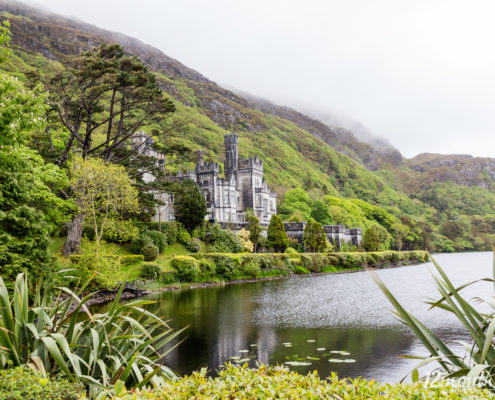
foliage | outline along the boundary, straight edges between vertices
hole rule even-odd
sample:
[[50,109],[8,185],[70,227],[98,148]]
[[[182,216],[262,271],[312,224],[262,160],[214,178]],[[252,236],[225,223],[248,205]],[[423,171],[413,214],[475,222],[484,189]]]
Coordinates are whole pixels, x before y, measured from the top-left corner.
[[240,228],[242,229],[237,233],[237,237],[238,236],[244,251],[252,253],[254,250],[254,245],[252,241],[250,239],[251,233],[244,228]]
[[[440,299],[428,301],[432,308],[439,308],[454,315],[464,327],[471,338],[470,342],[465,344],[466,350],[463,355],[456,355],[452,349],[433,332],[407,311],[402,306],[387,288],[383,282],[376,274],[372,274],[373,279],[394,307],[401,321],[408,326],[427,349],[429,356],[417,358],[422,359],[421,366],[432,362],[438,363],[445,376],[455,379],[464,379],[469,385],[486,387],[493,391],[495,390],[495,378],[493,367],[495,360],[495,347],[493,340],[495,329],[495,312],[482,313],[476,310],[480,308],[461,295],[461,291],[467,287],[484,281],[495,282],[495,255],[494,253],[493,272],[493,277],[470,282],[457,287],[454,286],[441,266],[432,258],[438,276],[434,275],[435,285],[440,295]],[[483,300],[477,300],[486,304],[489,310],[494,310],[492,299]],[[418,372],[415,368],[412,375],[417,378]]]
[[258,261],[254,259],[252,259],[247,261],[242,265],[242,269],[244,274],[250,277],[256,278],[261,273],[261,269],[260,265]]
[[188,256],[176,256],[171,259],[171,264],[177,271],[179,277],[181,281],[187,282],[191,282],[195,281],[199,278],[201,271],[198,262],[195,258]]
[[208,252],[227,253],[238,253],[243,251],[243,247],[239,238],[236,234],[229,230],[222,229],[218,224],[208,226],[208,231],[205,238],[207,245]]
[[[2,305],[0,323],[0,345],[3,349],[0,361],[0,368],[13,367],[27,365],[43,374],[60,375],[76,384],[83,383],[92,397],[103,386],[108,386],[120,379],[129,387],[145,386],[148,382],[158,385],[164,383],[165,379],[174,376],[166,366],[157,363],[160,357],[158,349],[163,353],[164,346],[182,331],[173,333],[164,321],[149,311],[145,311],[142,306],[150,304],[150,300],[136,300],[125,303],[119,303],[123,286],[117,294],[116,298],[105,313],[92,314],[85,305],[95,294],[90,294],[81,299],[80,294],[84,287],[75,292],[68,288],[47,289],[43,291],[37,286],[34,297],[29,298],[28,280],[26,274],[18,274],[11,298],[2,278],[0,278],[0,301]],[[81,312],[87,313],[87,318],[82,318]]]
[[483,390],[420,383],[410,384],[387,384],[361,379],[339,379],[334,372],[328,379],[321,379],[316,371],[303,375],[282,366],[268,366],[261,364],[255,369],[248,368],[247,364],[240,366],[234,366],[229,363],[224,366],[215,377],[208,376],[205,368],[181,379],[167,382],[163,387],[152,390],[140,390],[134,393],[129,393],[122,384],[116,385],[113,393],[115,400],[125,400],[198,399],[270,399],[274,398],[295,400],[300,399],[308,400],[313,399],[399,399],[406,400],[413,399],[436,400],[462,400],[468,398],[475,400],[488,399],[494,399],[493,394]]
[[303,237],[303,241],[305,249],[309,250],[309,252],[321,252],[326,248],[327,242],[325,233],[321,224],[317,222],[310,219],[307,223],[304,230]]
[[263,229],[260,223],[259,219],[252,210],[247,210],[246,215],[247,225],[247,229],[250,234],[249,238],[253,244],[253,251],[256,252],[257,250],[258,243],[260,239]]
[[158,249],[159,253],[163,253],[166,249],[167,245],[166,235],[163,233],[159,231],[153,230],[149,230],[144,234],[150,238],[152,242]]
[[[67,186],[68,181],[64,172],[54,165],[47,163],[33,150],[26,147],[30,132],[44,128],[42,118],[45,109],[42,104],[43,96],[38,93],[33,93],[27,90],[16,80],[0,76],[0,97],[2,105],[0,111],[0,272],[10,286],[18,272],[29,271],[31,276],[36,280],[44,270],[44,276],[47,281],[53,278],[52,262],[47,251],[49,235],[64,221],[70,208],[70,204],[56,196],[55,192]],[[4,40],[0,34],[0,43]]]
[[277,215],[273,215],[270,220],[267,233],[268,245],[278,252],[283,252],[288,246],[288,238],[281,218]]
[[204,221],[207,211],[205,198],[196,183],[189,179],[186,179],[180,186],[174,198],[174,203],[175,217],[177,221],[183,224],[186,229],[190,232]]
[[98,245],[103,236],[106,225],[108,219],[119,215],[120,213],[136,211],[138,203],[137,190],[133,187],[133,183],[122,166],[109,163],[97,158],[87,158],[75,157],[74,161],[71,163],[70,172],[71,177],[70,181],[73,194],[76,203],[78,207],[78,214],[84,218],[89,218],[93,226],[95,235],[96,247],[96,251],[98,251]]
[[375,251],[383,249],[383,244],[387,237],[387,233],[385,229],[378,225],[374,225],[366,230],[363,239],[363,245],[366,251]]
[[190,241],[191,237],[190,233],[184,227],[180,227],[178,228],[177,237],[177,241],[182,244],[185,245]]
[[144,256],[140,254],[138,255],[126,255],[121,257],[121,265],[123,266],[127,266],[140,263],[143,261],[144,261]]
[[153,244],[147,244],[142,247],[140,251],[143,256],[145,261],[155,261],[159,253],[159,251],[158,247]]
[[132,240],[130,248],[131,251],[136,254],[139,254],[142,248],[146,245],[150,244],[154,244],[152,239],[148,236],[147,231],[142,231],[138,236]]
[[141,277],[148,280],[153,280],[155,281],[159,279],[161,269],[159,265],[153,264],[143,264],[141,270]]
[[196,238],[190,238],[186,245],[185,246],[190,252],[195,253],[199,252],[201,249],[201,243],[200,239]]
[[161,225],[161,232],[165,234],[167,243],[170,245],[176,243],[177,239],[177,236],[179,228],[177,222],[173,221],[168,221],[170,222],[162,222]]
[[13,400],[19,399],[40,400],[78,400],[86,397],[84,389],[81,385],[75,384],[66,379],[48,376],[44,376],[39,371],[35,371],[27,367],[16,367],[11,369],[0,370],[0,399]]
[[109,218],[106,222],[104,232],[102,236],[103,239],[108,242],[123,243],[129,242],[136,238],[139,233],[139,229],[132,220],[124,220],[120,218]]
[[309,270],[302,266],[296,266],[294,269],[294,273],[299,275],[308,274],[311,272]]
[[284,253],[291,254],[298,254],[297,250],[293,249],[295,248],[289,247],[285,249]]
[[113,289],[117,284],[117,280],[119,275],[121,263],[119,257],[115,255],[115,251],[113,247],[103,242],[98,246],[98,253],[96,250],[96,243],[90,242],[76,255],[69,257],[76,268],[76,275],[84,282],[90,280],[89,286],[94,289]]

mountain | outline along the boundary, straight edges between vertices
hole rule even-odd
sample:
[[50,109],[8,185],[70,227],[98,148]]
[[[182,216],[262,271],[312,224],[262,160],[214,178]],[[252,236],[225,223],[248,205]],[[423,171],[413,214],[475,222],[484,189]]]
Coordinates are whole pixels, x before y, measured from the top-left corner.
[[422,218],[437,226],[460,216],[495,215],[495,159],[459,155],[421,154],[408,160],[385,139],[376,136],[358,122],[351,119],[343,122],[330,113],[312,110],[301,112],[240,91],[225,88],[153,47],[126,35],[105,30],[84,22],[68,18],[11,1],[0,0],[0,18],[11,21],[13,57],[0,67],[5,72],[23,80],[27,71],[35,69],[45,74],[64,67],[69,57],[76,56],[104,42],[121,44],[127,53],[141,59],[155,74],[161,88],[173,99],[176,109],[173,116],[163,120],[157,128],[166,131],[178,141],[191,147],[204,149],[207,160],[223,162],[223,135],[232,130],[240,135],[240,156],[258,155],[264,162],[267,183],[277,191],[281,200],[286,190],[301,187],[316,199],[326,194],[346,198],[358,198],[379,206],[397,216],[406,214]]

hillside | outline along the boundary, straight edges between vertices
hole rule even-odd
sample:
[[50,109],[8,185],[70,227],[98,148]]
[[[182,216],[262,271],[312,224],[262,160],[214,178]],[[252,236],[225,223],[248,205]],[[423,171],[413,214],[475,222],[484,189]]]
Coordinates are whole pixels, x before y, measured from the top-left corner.
[[36,69],[45,75],[63,67],[67,60],[104,42],[121,44],[127,53],[141,59],[155,74],[162,89],[172,98],[176,108],[175,113],[152,128],[193,149],[204,148],[206,159],[223,163],[223,134],[236,131],[240,137],[240,156],[256,155],[264,160],[266,182],[276,190],[281,201],[286,190],[303,187],[314,200],[326,195],[348,198],[358,198],[379,206],[396,216],[407,214],[424,220],[439,228],[449,220],[463,216],[490,216],[495,214],[495,196],[494,189],[495,159],[466,156],[422,154],[406,160],[399,151],[385,142],[371,140],[367,142],[357,139],[358,135],[348,129],[331,124],[323,117],[311,117],[288,107],[279,106],[255,96],[226,89],[157,49],[122,34],[104,30],[89,24],[41,11],[16,2],[0,0],[0,17],[11,22],[13,57],[1,66],[3,70],[24,80],[26,72]]

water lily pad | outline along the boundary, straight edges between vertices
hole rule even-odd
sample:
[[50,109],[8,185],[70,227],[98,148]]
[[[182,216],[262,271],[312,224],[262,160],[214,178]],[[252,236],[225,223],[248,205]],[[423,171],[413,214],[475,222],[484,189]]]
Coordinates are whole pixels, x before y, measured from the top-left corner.
[[340,363],[345,362],[341,359],[336,359],[332,358],[328,360],[328,362],[335,363]]
[[319,357],[315,357],[307,356],[307,359],[314,360],[320,360],[320,358]]
[[251,361],[251,359],[249,358],[242,358],[244,359],[235,360],[236,363],[245,363]]
[[327,349],[325,348],[318,348],[315,350],[320,351],[324,351]]
[[353,359],[346,359],[342,361],[348,363],[353,363],[357,361]]
[[283,364],[285,364],[293,366],[308,366],[312,364],[311,362],[293,361],[288,361]]
[[250,351],[246,349],[242,349],[244,350],[239,350],[240,353],[247,353]]
[[240,356],[233,356],[228,358],[231,358],[229,359],[237,360],[241,358]]
[[282,345],[287,346],[287,345],[291,345],[293,344],[289,342],[286,342],[282,343]]
[[312,343],[316,342],[317,341],[313,339],[309,339],[309,340],[306,341]]
[[330,353],[335,354],[346,355],[350,355],[351,353],[347,351],[335,350],[334,351],[330,351]]
[[259,345],[255,344],[250,344],[251,347],[256,347]]

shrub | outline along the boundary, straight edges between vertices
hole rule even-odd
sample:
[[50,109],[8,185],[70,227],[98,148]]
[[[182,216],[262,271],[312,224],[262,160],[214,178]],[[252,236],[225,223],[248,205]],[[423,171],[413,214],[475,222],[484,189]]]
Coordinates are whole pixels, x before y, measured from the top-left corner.
[[143,261],[144,261],[144,256],[141,254],[137,254],[139,255],[126,255],[121,257],[121,265],[123,266],[127,266],[140,263]]
[[185,245],[190,241],[191,237],[189,233],[185,228],[181,227],[178,229],[177,236],[177,241],[182,244]]
[[291,247],[288,247],[284,252],[284,253],[291,254],[298,254],[297,250]]
[[254,278],[260,275],[261,271],[260,264],[255,260],[249,260],[244,263],[242,267],[243,273],[247,276],[253,277]]
[[168,221],[170,222],[166,222],[162,223],[161,229],[162,233],[166,236],[166,240],[168,244],[172,244],[176,243],[177,239],[178,229],[179,229],[178,224],[176,221]]
[[145,232],[146,236],[148,236],[156,247],[158,248],[159,252],[160,253],[164,253],[162,252],[166,249],[167,245],[166,235],[164,233],[154,230],[150,230]]
[[164,284],[170,284],[175,283],[179,281],[178,275],[176,273],[172,272],[168,272],[161,274],[161,282]]
[[105,229],[103,235],[103,239],[108,242],[120,243],[124,243],[129,242],[135,238],[139,235],[139,229],[132,220],[108,219],[105,225]]
[[146,261],[155,261],[159,253],[158,247],[153,244],[147,244],[141,248],[141,253],[144,257],[145,262]]
[[196,238],[190,238],[190,239],[185,246],[187,249],[188,250],[193,253],[198,253],[201,249],[201,243],[200,239]]
[[216,272],[216,267],[214,262],[210,260],[206,259],[203,259],[199,260],[199,266],[202,273],[211,277],[215,275],[217,271]]
[[136,254],[140,254],[142,248],[147,245],[149,244],[153,244],[153,240],[147,235],[147,231],[142,231],[136,238],[132,240],[130,248],[131,251]]
[[214,224],[210,228],[208,240],[210,244],[208,247],[210,252],[225,253],[238,253],[243,251],[243,247],[239,238],[236,234],[231,231],[225,230],[221,228],[218,224]]
[[144,264],[142,267],[140,276],[145,279],[148,280],[153,280],[155,281],[159,279],[161,268],[159,265],[155,264]]
[[243,251],[251,253],[254,251],[254,245],[252,241],[250,239],[250,232],[244,228],[242,228],[237,234],[243,248]]
[[294,269],[294,273],[297,274],[309,274],[310,272],[310,271],[302,266],[296,266]]
[[197,261],[195,258],[188,256],[177,256],[172,258],[171,264],[177,271],[178,276],[181,281],[187,282],[191,282],[195,281],[200,277],[201,271]]
[[151,400],[174,399],[180,400],[187,399],[203,400],[208,399],[275,399],[419,399],[442,400],[460,400],[467,399],[480,400],[494,397],[488,390],[472,389],[462,386],[453,387],[440,384],[427,385],[423,382],[412,384],[387,384],[374,381],[367,381],[361,378],[351,380],[338,378],[334,372],[328,379],[321,379],[316,371],[303,375],[282,366],[272,366],[260,365],[257,369],[252,369],[247,366],[234,366],[228,363],[224,368],[220,369],[217,376],[208,376],[205,368],[181,379],[168,381],[163,387],[157,388],[152,391],[142,389],[131,395],[120,385],[117,395],[117,399],[127,399],[131,400],[146,399]]
[[44,378],[42,374],[25,367],[17,367],[12,369],[0,370],[0,399],[10,399],[14,400],[18,399],[41,400],[75,400],[83,398],[85,392],[83,386],[79,384],[75,384],[65,379],[52,377]]

